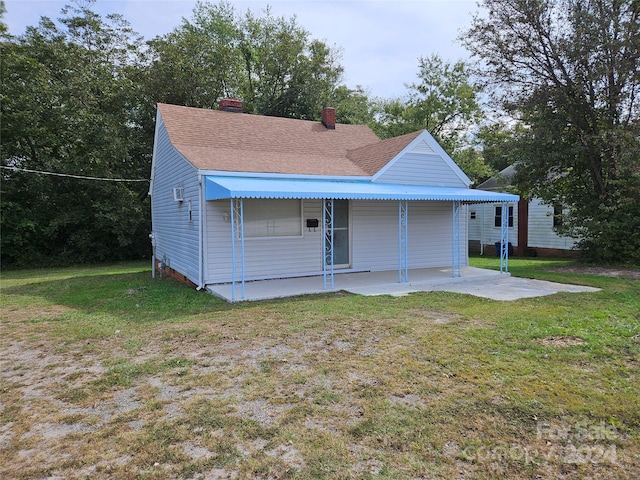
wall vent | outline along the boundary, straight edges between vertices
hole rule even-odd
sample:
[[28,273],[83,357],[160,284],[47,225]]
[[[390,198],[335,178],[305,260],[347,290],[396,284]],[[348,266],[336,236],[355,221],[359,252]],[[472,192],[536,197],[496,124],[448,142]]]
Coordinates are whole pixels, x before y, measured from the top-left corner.
[[433,154],[437,153],[426,141],[422,140],[421,142],[414,146],[413,150],[412,148],[412,153]]
[[184,188],[182,187],[177,187],[173,188],[173,197],[174,201],[180,202],[184,201]]

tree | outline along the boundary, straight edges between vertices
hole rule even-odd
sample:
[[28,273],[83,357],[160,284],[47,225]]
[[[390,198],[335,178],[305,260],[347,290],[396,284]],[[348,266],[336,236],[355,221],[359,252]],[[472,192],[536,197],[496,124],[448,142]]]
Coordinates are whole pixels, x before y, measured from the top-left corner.
[[426,128],[465,171],[476,184],[491,176],[492,170],[487,167],[480,152],[473,145],[472,133],[484,115],[478,100],[479,88],[469,80],[471,76],[465,63],[460,61],[453,64],[443,61],[438,55],[434,54],[429,57],[419,59],[419,82],[408,85],[409,93],[407,100],[399,99],[381,100],[378,105],[377,121],[372,127],[381,138],[389,138]]
[[214,4],[199,2],[194,9],[192,17],[168,34],[148,42],[150,70],[146,90],[149,99],[148,108],[154,108],[157,101],[212,109],[222,97],[237,96],[243,101],[243,109],[247,113],[305,119],[317,119],[338,86],[343,70],[338,61],[338,54],[324,43],[310,38],[310,33],[298,25],[296,18],[274,17],[268,7],[260,17],[247,10],[243,17],[237,14],[232,4],[225,2]]
[[6,11],[6,7],[5,2],[4,0],[0,0],[0,35],[5,35],[8,31],[7,25],[2,20]]
[[336,88],[327,104],[336,108],[336,119],[337,123],[346,124],[369,125],[374,125],[376,109],[376,103],[370,99],[370,95],[363,87],[359,85],[352,89],[342,85]]
[[146,185],[81,179],[68,176],[54,176],[32,171],[87,177],[138,179],[148,178],[150,145],[140,146],[139,127],[130,119],[138,104],[137,90],[132,78],[139,41],[122,17],[113,15],[104,19],[85,7],[65,7],[59,25],[44,16],[37,27],[28,27],[23,36],[3,38],[4,72],[2,79],[2,147],[0,162],[3,167],[1,187],[2,265],[29,265],[49,263],[67,263],[141,257],[149,248],[147,234],[149,230],[146,208],[137,198]]
[[640,2],[632,0],[485,0],[481,4],[487,14],[474,17],[472,26],[464,36],[465,45],[482,63],[478,71],[493,90],[493,98],[507,112],[521,122],[523,127],[515,144],[518,154],[518,182],[525,193],[542,198],[546,203],[567,205],[569,214],[563,219],[563,231],[582,239],[580,246],[590,258],[603,261],[623,261],[640,262],[640,236],[628,234],[640,230],[640,127],[638,95],[640,91]]
[[518,140],[527,133],[522,124],[518,122],[510,124],[503,121],[495,121],[495,122],[482,125],[475,134],[475,140],[479,145],[485,162],[493,171],[498,172],[518,162],[521,158],[518,149]]
[[478,100],[479,88],[470,81],[471,75],[465,63],[461,61],[452,64],[444,61],[436,53],[427,58],[423,57],[419,58],[419,83],[408,84],[409,93],[407,102],[397,98],[382,102],[380,135],[387,138],[386,129],[387,125],[394,136],[422,129],[426,129],[440,141],[450,148],[458,147],[466,134],[481,120],[483,115]]
[[239,47],[241,34],[238,28],[235,10],[230,3],[222,2],[216,5],[199,2],[195,6],[191,20],[183,19],[182,24],[166,35],[155,38],[147,42],[149,49],[147,53],[149,68],[145,84],[146,94],[150,98],[149,105],[154,113],[157,102],[205,108],[214,108],[221,97],[238,95],[242,71]]
[[316,120],[337,86],[342,74],[342,68],[337,62],[337,54],[323,42],[309,39],[309,32],[297,24],[296,18],[273,17],[268,7],[259,18],[248,10],[240,25],[242,36],[241,48],[244,68],[244,81],[241,87],[241,95],[249,112],[264,115]]

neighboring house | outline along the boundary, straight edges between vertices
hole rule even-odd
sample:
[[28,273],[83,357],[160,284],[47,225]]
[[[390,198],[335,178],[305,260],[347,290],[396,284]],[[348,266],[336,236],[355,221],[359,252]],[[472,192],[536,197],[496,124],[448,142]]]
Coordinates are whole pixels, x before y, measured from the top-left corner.
[[242,299],[245,281],[317,275],[326,288],[334,288],[334,273],[345,272],[397,270],[399,282],[408,282],[410,268],[449,267],[453,275],[460,275],[460,266],[467,265],[467,205],[478,202],[517,202],[519,196],[469,189],[470,181],[426,130],[382,141],[367,126],[335,124],[335,109],[324,108],[321,122],[243,114],[239,99],[224,99],[219,111],[158,104],[150,188],[153,230],[154,265],[201,288],[231,282],[233,293],[241,285],[238,295]]
[[[577,240],[571,237],[559,235],[556,230],[562,221],[563,209],[561,205],[551,206],[544,204],[538,197],[530,200],[521,199],[517,202],[508,204],[509,238],[515,252],[521,256],[564,256],[573,254]],[[494,244],[500,241],[501,229],[500,215],[501,206],[487,205],[477,205],[469,209],[469,247],[471,251],[494,252]],[[489,179],[476,188],[494,192],[504,192],[508,190],[517,171],[513,165],[504,169],[496,176]]]

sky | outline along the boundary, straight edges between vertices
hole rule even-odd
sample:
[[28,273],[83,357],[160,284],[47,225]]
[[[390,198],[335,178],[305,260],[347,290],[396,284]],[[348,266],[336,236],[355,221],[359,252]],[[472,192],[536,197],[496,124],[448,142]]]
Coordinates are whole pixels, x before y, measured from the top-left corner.
[[[249,1],[231,1],[238,13],[244,13],[248,8],[257,15],[270,5],[273,16],[296,16],[298,25],[309,31],[312,37],[340,49],[344,71],[343,83],[352,88],[361,85],[370,95],[387,99],[405,96],[407,92],[406,84],[418,82],[419,58],[436,53],[449,63],[468,59],[468,54],[456,38],[470,25],[472,16],[477,11],[476,0],[350,0],[336,1],[314,0],[253,0]],[[92,10],[103,15],[110,13],[121,13],[130,23],[133,29],[147,39],[168,33],[191,15],[197,0],[99,0],[92,6]],[[4,20],[13,36],[22,34],[27,26],[36,26],[41,16],[47,16],[53,19],[59,17],[60,9],[71,0],[5,0],[6,10]],[[218,0],[209,0],[215,4]]]

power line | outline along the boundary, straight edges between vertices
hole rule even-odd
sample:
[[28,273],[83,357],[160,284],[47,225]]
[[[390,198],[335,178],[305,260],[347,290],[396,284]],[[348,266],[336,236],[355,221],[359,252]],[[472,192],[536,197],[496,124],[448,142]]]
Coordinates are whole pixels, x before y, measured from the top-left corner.
[[107,178],[67,174],[52,172],[40,171],[16,167],[14,166],[0,166],[1,168],[18,172],[23,172],[54,176],[88,180],[108,181],[115,182],[148,182],[148,179],[137,179]]

